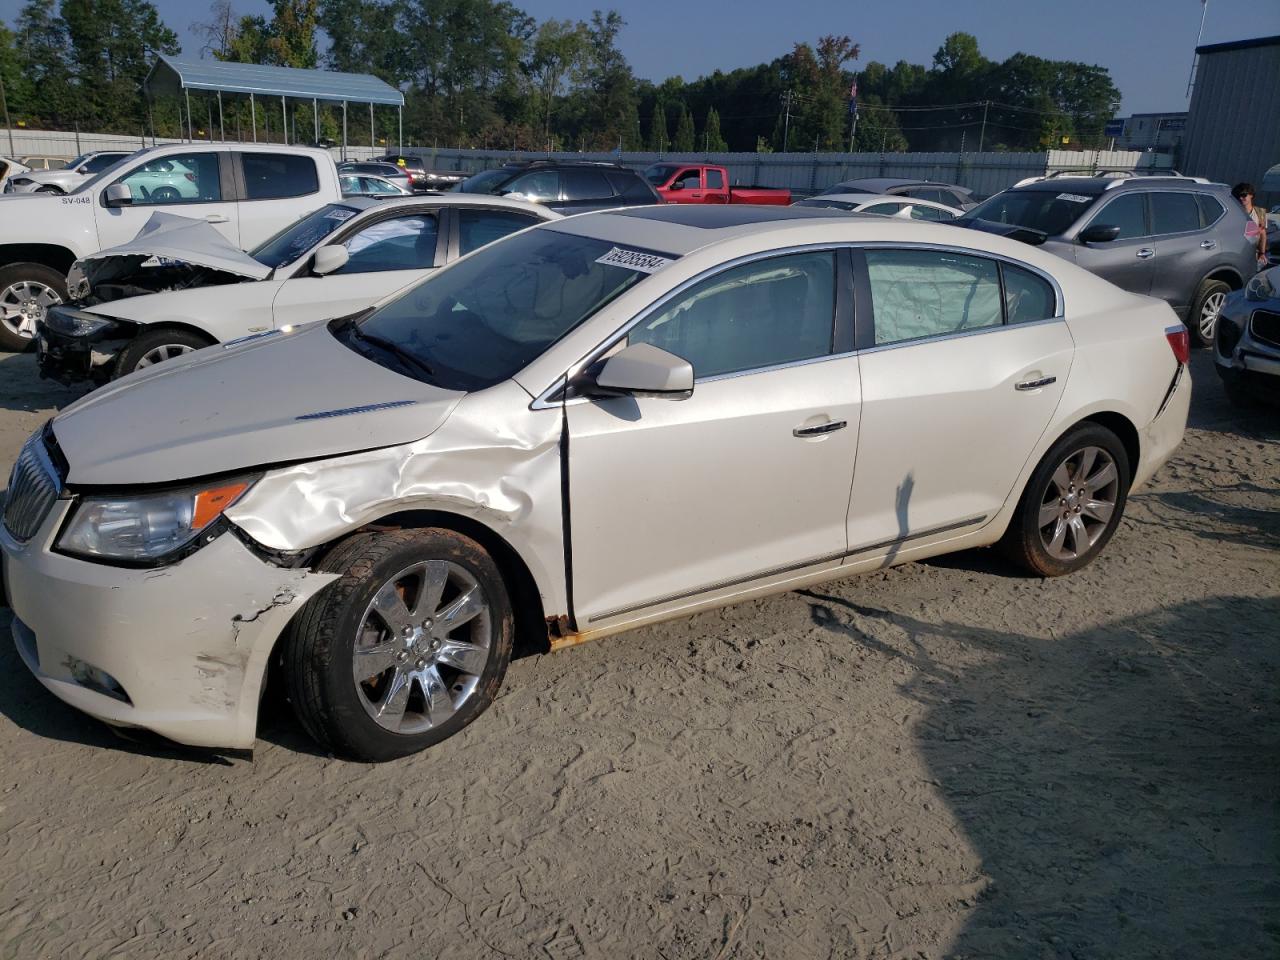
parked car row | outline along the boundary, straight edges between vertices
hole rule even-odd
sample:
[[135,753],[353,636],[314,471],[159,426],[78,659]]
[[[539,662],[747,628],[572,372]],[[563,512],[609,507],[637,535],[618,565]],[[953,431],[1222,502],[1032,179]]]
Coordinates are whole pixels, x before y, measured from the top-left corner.
[[[214,155],[241,203],[237,233],[151,211],[144,233],[112,251],[83,253],[75,290],[101,302],[52,310],[39,329],[63,329],[62,351],[96,328],[122,340],[83,345],[142,367],[66,408],[28,439],[12,471],[0,529],[0,555],[19,657],[44,686],[68,703],[111,724],[149,729],[187,745],[252,748],[267,669],[277,669],[301,723],[328,751],[368,762],[404,756],[452,736],[492,705],[516,645],[552,650],[701,610],[956,550],[994,545],[1035,576],[1067,575],[1096,559],[1120,523],[1130,489],[1147,481],[1181,442],[1189,403],[1188,334],[1166,303],[1128,293],[1049,251],[985,231],[803,206],[657,204],[650,183],[609,168],[533,164],[491,173],[489,190],[385,201],[329,198],[300,221],[241,254],[257,202],[233,186],[251,177],[260,154],[240,147]],[[567,217],[509,196],[538,189],[559,205],[578,172],[595,173],[616,198],[640,182],[649,203]],[[183,346],[142,332],[181,309],[218,339],[262,327],[218,346],[148,359],[143,348]],[[194,291],[112,299],[151,269]],[[129,194],[129,162],[91,188],[91,201]]]

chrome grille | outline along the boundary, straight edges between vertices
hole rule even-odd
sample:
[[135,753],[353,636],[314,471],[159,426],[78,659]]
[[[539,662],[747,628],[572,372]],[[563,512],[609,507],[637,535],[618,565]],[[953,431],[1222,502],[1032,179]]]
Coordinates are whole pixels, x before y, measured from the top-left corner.
[[1251,332],[1255,338],[1272,346],[1280,347],[1280,313],[1260,309],[1253,311],[1250,322]]
[[38,530],[58,497],[60,483],[58,475],[44,446],[42,435],[37,431],[24,445],[10,474],[7,495],[3,509],[3,522],[10,534],[20,541],[29,540]]

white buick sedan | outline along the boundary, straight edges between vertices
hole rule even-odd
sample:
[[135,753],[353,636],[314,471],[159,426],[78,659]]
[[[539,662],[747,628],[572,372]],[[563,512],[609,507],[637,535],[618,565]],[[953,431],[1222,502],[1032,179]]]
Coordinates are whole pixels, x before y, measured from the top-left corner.
[[1095,559],[1117,528],[1130,489],[1146,481],[1181,442],[1188,408],[1187,333],[1165,303],[1129,294],[1058,258],[998,237],[941,226],[801,208],[662,206],[590,214],[545,224],[477,250],[365,314],[206,349],[118,381],[68,408],[29,440],[13,470],[0,538],[16,643],[24,662],[57,697],[111,724],[144,727],[186,744],[251,748],[267,665],[279,662],[301,723],[326,747],[344,757],[386,761],[454,735],[492,703],[517,640],[551,650],[699,610],[956,550],[996,544],[1035,576],[1069,574]]

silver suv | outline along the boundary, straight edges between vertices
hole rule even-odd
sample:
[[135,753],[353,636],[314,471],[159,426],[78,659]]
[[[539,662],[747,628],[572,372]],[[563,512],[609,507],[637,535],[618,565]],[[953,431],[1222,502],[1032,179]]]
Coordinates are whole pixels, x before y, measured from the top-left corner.
[[1245,235],[1246,217],[1227,186],[1196,178],[1171,176],[1119,179],[1099,177],[1055,178],[1024,184],[998,194],[951,223],[1004,235],[1047,249],[1134,293],[1150,295],[1168,301],[1201,344],[1211,344],[1223,302],[1230,291],[1241,289],[1256,270],[1255,248]]

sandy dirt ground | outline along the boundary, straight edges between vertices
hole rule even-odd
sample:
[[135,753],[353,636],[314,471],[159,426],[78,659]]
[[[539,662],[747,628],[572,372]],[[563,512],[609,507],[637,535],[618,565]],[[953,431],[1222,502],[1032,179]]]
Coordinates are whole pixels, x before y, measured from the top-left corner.
[[[269,708],[253,760],[128,742],[55,700],[29,676],[8,641],[8,611],[0,619],[0,957],[331,958],[1035,958],[1273,958],[1280,955],[1280,697],[1280,419],[1274,411],[1242,414],[1227,406],[1207,355],[1198,354],[1191,430],[1178,456],[1133,500],[1118,534],[1100,560],[1079,574],[1051,582],[1019,577],[988,553],[962,554],[754,602],[513,664],[496,705],[468,730],[426,754],[378,767],[337,761],[317,753],[285,708]],[[0,356],[0,467],[5,473],[23,438],[73,394],[38,382],[30,356]]]

